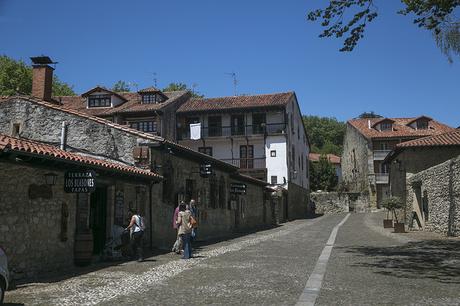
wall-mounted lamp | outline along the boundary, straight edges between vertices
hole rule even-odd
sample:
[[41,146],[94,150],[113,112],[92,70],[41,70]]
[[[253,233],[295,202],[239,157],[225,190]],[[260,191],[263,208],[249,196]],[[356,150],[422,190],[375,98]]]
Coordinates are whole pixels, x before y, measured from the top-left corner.
[[44,174],[45,178],[45,184],[50,186],[54,186],[56,183],[58,175],[54,173],[46,173]]

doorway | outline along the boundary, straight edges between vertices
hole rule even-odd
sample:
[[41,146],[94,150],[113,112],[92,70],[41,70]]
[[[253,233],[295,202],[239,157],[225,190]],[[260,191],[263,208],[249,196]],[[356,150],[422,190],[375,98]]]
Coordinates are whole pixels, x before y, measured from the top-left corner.
[[104,247],[106,240],[106,231],[107,209],[107,187],[97,187],[95,192],[91,193],[90,200],[90,228],[92,232],[93,236],[93,254],[100,254]]
[[240,148],[240,168],[245,169],[250,169],[254,168],[254,149],[253,145],[241,145]]

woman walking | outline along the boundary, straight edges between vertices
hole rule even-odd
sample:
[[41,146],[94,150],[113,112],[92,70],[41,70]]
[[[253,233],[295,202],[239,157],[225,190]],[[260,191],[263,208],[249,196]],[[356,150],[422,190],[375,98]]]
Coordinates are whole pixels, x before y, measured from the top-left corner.
[[185,204],[181,203],[179,206],[179,212],[177,220],[177,224],[179,227],[178,233],[182,240],[183,248],[184,246],[184,251],[182,259],[188,259],[192,257],[191,235],[192,229],[190,222],[191,217],[191,213],[189,209],[187,209]]

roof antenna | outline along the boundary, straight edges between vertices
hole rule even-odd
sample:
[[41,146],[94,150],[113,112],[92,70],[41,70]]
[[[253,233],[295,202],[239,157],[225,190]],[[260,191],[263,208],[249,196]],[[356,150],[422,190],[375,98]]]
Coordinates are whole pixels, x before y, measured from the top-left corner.
[[235,71],[230,73],[224,73],[227,75],[231,76],[233,79],[234,95],[235,96],[237,96],[237,86],[238,82]]
[[154,79],[153,77],[154,84],[154,87],[157,88],[157,74],[155,71],[153,74]]

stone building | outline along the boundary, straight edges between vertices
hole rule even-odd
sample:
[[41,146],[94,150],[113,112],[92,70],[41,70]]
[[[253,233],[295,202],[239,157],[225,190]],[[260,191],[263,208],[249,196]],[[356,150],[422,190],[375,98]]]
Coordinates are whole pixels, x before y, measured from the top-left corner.
[[389,179],[389,170],[388,165],[383,162],[385,158],[398,143],[446,132],[453,130],[452,128],[435,120],[426,116],[421,116],[414,118],[371,118],[353,119],[348,121],[344,141],[344,147],[341,160],[343,181],[347,184],[352,191],[369,194],[370,208],[379,208],[382,200],[386,198],[390,195]]
[[421,226],[424,230],[438,233],[449,236],[460,236],[460,158],[456,157],[445,162],[414,174],[407,176],[406,189],[406,220],[407,224],[417,226],[414,213],[416,214]]
[[[397,144],[394,150],[386,157],[385,161],[389,166],[389,174],[391,195],[400,197],[407,206],[406,215],[412,216],[415,212],[422,227],[425,227],[425,222],[428,217],[427,212],[424,212],[420,196],[421,194],[418,185],[414,190],[413,186],[407,186],[406,181],[409,177],[460,155],[460,130],[454,130],[449,132]],[[414,201],[413,197],[407,198],[406,193],[408,189],[412,195],[415,191],[419,197]],[[434,201],[436,193],[431,195]],[[419,177],[425,177],[425,174],[420,174]],[[421,181],[425,185],[429,183]],[[436,185],[440,186],[441,183]]]
[[[142,211],[148,210],[148,190],[156,183],[160,182],[162,177],[152,172],[112,161],[104,160],[83,154],[71,153],[40,142],[16,138],[0,134],[0,242],[7,253],[13,278],[29,278],[49,271],[53,271],[73,265],[74,261],[91,261],[91,253],[99,254],[106,241],[106,233],[110,235],[112,224],[126,225],[128,208],[137,208]],[[92,173],[91,182],[95,190],[91,193],[74,193],[75,185],[69,184],[68,174]],[[103,218],[103,209],[107,209],[107,218]],[[120,191],[123,198],[120,202]],[[117,203],[112,206],[106,203]],[[78,240],[85,237],[85,241]]]

